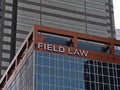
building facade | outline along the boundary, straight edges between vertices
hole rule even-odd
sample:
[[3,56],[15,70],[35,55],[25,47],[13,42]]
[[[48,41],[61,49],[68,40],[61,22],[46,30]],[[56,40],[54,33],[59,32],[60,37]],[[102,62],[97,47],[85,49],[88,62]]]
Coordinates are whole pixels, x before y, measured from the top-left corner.
[[30,33],[24,42],[7,70],[0,81],[0,90],[120,90],[120,51],[115,51],[115,45],[120,46],[120,41],[114,39],[106,38],[78,33],[73,32],[59,29],[42,26],[37,26],[37,24],[34,28],[34,31]]
[[[16,42],[16,50],[17,50],[23,41],[29,31],[33,28],[34,24],[45,26],[53,27],[55,28],[64,29],[76,32],[99,36],[104,37],[109,37],[114,38],[115,36],[114,22],[113,13],[113,5],[112,0],[91,0],[93,1],[87,0],[76,0],[72,1],[68,0],[18,0],[18,4],[17,21],[17,29]],[[25,31],[26,30],[28,31]]]
[[93,1],[85,0],[76,0],[72,1],[68,0],[0,0],[2,4],[1,3],[2,12],[1,10],[2,15],[1,22],[1,31],[0,35],[1,39],[0,48],[0,65],[1,70],[0,74],[2,75],[11,61],[15,54],[18,50],[21,45],[28,34],[32,29],[34,25],[34,24],[52,27],[61,29],[65,29],[71,31],[78,32],[90,35],[94,35],[104,37],[109,37],[114,38],[115,36],[114,24],[113,13],[113,5],[112,0],[91,0]]
[[[116,29],[116,40],[120,40],[120,29]],[[117,47],[115,48],[120,50],[120,47]]]
[[116,29],[116,39],[119,40],[120,40],[120,29]]
[[16,41],[15,43],[16,39],[15,40],[16,36],[16,15],[17,13],[15,15],[15,13],[17,9],[18,8],[12,8],[17,6],[14,5],[18,5],[14,3],[16,3],[16,0],[12,1],[14,0],[0,0],[0,78],[2,74],[3,75],[9,65],[15,54],[15,45]]

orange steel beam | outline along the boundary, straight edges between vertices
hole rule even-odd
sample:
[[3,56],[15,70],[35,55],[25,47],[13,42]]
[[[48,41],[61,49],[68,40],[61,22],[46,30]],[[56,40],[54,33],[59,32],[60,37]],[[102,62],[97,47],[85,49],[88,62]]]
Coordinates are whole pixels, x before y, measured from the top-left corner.
[[79,33],[66,30],[53,28],[44,26],[35,25],[34,31],[34,35],[35,39],[34,37],[35,44],[37,44],[37,42],[42,41],[40,42],[44,42],[44,38],[43,38],[39,36],[38,37],[38,32],[44,32],[52,34],[64,36],[68,37],[72,37],[73,38],[74,48],[77,48],[78,46],[78,39],[82,39],[83,40],[96,42],[105,44],[109,45],[110,50],[110,54],[103,52],[98,52],[90,50],[87,51],[89,51],[89,55],[85,58],[92,59],[103,61],[114,63],[120,63],[120,59],[119,61],[120,56],[119,55],[115,55],[115,45],[116,45],[120,46],[120,41],[118,40],[113,39],[111,38],[107,38],[101,37],[90,35]]

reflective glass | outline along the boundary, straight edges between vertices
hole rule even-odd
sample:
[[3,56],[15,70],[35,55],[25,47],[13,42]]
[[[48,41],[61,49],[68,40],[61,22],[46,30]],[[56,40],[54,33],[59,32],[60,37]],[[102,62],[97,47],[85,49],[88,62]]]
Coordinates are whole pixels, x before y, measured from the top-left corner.
[[[80,90],[119,90],[120,83],[119,70],[120,72],[119,65],[107,63],[107,62],[98,61],[81,58],[70,56],[61,55],[53,53],[49,53],[43,52],[45,53],[40,52],[42,53],[36,53],[35,68],[35,87],[36,85],[41,83],[42,90]],[[34,90],[39,90],[38,88]],[[37,52],[39,52],[38,50]]]

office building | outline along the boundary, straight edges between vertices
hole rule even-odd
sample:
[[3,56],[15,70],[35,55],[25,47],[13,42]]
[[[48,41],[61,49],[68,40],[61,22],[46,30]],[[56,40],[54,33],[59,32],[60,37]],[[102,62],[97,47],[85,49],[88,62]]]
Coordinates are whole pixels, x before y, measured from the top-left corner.
[[116,29],[116,39],[119,40],[120,40],[120,29]]
[[20,49],[14,58],[12,62],[0,81],[0,90],[120,90],[120,51],[116,51],[115,48],[116,45],[120,46],[120,41],[118,40],[107,38],[100,37],[96,36],[73,32],[72,31],[64,30],[59,29],[36,25],[34,28],[34,31],[30,33],[22,45]]
[[113,5],[112,0],[71,0],[18,0],[17,25],[16,45],[16,50],[17,50],[23,41],[26,36],[27,32],[29,32],[34,25],[35,24],[39,25],[52,27],[62,29],[64,29],[76,32],[82,33],[99,36],[115,38],[114,20],[113,15]]
[[105,37],[109,37],[114,38],[115,36],[113,12],[113,7],[112,0],[64,0],[1,0],[2,4],[1,3],[2,8],[2,12],[1,27],[1,31],[0,38],[1,36],[0,51],[1,51],[0,58],[0,70],[1,68],[0,73],[2,75],[6,69],[9,63],[12,59],[19,48],[28,34],[32,29],[30,28],[33,28],[34,24],[52,27],[54,28],[65,29],[71,31],[78,32],[90,35],[93,35]]
[[15,24],[15,18],[13,12],[15,11],[13,7],[14,6],[12,0],[0,0],[0,78],[2,74],[3,75],[9,65],[9,63],[10,63],[12,59],[15,54],[15,37],[16,39],[15,33],[15,29],[13,28]]
[[[120,40],[120,29],[116,29],[116,40]],[[120,50],[120,47],[117,47],[115,48]]]

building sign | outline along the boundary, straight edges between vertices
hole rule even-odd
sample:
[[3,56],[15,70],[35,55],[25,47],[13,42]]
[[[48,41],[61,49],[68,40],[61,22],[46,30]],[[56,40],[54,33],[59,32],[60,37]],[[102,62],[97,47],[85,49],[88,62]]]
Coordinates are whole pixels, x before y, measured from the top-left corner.
[[75,49],[68,47],[65,48],[65,46],[58,45],[50,44],[46,43],[38,42],[37,47],[38,49],[42,49],[41,48],[46,51],[49,51],[59,53],[63,53],[67,52],[68,55],[75,55],[85,57],[89,56],[88,55],[88,51],[79,49],[77,48],[73,48]]

